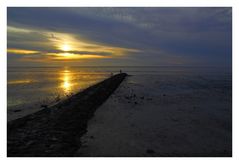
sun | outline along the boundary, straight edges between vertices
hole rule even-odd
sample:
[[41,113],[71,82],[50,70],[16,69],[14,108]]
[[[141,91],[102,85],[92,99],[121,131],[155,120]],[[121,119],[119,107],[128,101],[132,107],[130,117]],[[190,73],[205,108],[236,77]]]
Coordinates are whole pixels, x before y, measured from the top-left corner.
[[71,49],[70,45],[66,44],[63,44],[61,47],[62,50],[65,51],[70,51]]

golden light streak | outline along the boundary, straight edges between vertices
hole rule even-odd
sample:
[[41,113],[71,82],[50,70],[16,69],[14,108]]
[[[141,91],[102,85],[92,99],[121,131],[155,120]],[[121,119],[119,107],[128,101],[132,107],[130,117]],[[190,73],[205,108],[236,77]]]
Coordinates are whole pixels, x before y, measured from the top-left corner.
[[17,49],[7,49],[8,54],[9,53],[18,54],[28,55],[29,54],[34,54],[39,53],[39,51],[31,50]]
[[34,81],[30,80],[14,80],[12,81],[8,81],[7,84],[18,84],[31,83]]
[[64,70],[60,75],[60,79],[61,79],[63,80],[60,86],[63,90],[65,94],[69,94],[72,88],[71,89],[72,85],[71,81],[72,79],[71,72],[68,70]]
[[48,53],[48,55],[51,55],[53,59],[60,60],[70,60],[85,59],[94,59],[107,58],[111,58],[108,56],[99,55],[91,54],[82,54],[66,53]]

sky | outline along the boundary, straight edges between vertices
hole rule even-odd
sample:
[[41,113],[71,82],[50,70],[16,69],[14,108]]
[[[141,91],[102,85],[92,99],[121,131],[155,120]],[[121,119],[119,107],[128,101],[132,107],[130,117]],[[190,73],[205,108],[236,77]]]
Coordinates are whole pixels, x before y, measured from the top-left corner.
[[63,8],[53,7],[44,8],[30,7],[26,8],[20,7],[8,7],[7,12],[7,62],[8,66],[214,66],[227,67],[232,65],[232,8],[190,8],[176,7],[167,8],[163,7],[155,8],[118,8],[114,7],[92,8],[81,7],[71,8],[67,7]]

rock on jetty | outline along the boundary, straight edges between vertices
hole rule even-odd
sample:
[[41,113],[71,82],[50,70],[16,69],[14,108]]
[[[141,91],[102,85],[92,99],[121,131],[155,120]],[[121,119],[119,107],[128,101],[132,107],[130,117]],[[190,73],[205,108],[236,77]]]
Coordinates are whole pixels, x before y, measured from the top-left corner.
[[62,156],[66,157],[70,156],[74,156],[74,153],[78,150],[81,145],[80,137],[87,131],[87,123],[89,119],[93,116],[95,111],[114,91],[117,88],[127,75],[126,73],[120,73],[109,78],[95,85],[88,88],[81,92],[76,94],[52,107],[46,108],[38,112],[10,122],[8,123],[7,132],[7,153],[8,157],[30,157],[28,156],[37,157],[58,157]]

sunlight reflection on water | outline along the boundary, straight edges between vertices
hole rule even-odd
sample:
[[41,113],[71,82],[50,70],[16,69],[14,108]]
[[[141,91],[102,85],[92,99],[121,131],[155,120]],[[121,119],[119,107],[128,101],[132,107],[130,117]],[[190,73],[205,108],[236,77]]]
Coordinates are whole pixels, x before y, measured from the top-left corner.
[[163,77],[172,76],[189,78],[194,78],[203,75],[203,77],[208,76],[212,78],[214,75],[217,80],[217,75],[223,76],[227,75],[230,79],[232,74],[227,73],[225,69],[221,69],[201,68],[192,67],[187,68],[183,67],[19,67],[12,67],[7,69],[7,78],[8,82],[7,86],[7,103],[8,109],[23,105],[22,109],[29,108],[25,106],[34,104],[38,109],[40,105],[55,101],[57,97],[64,98],[68,95],[74,94],[109,77],[111,73],[115,74],[122,70],[127,73],[131,75],[142,76],[142,75],[159,76],[165,76]]
[[63,80],[60,85],[63,90],[63,91],[66,95],[70,93],[71,93],[73,84],[72,81],[73,77],[72,79],[72,75],[70,71],[66,69],[65,71],[64,69],[64,71],[60,73],[60,79],[61,79]]
[[[74,94],[92,85],[101,81],[109,76],[109,73],[104,71],[97,71],[93,69],[89,68],[74,68],[70,67],[46,68],[40,67],[42,68],[36,68],[13,68],[9,69],[8,76],[8,108],[16,108],[14,107],[28,108],[28,105],[33,105],[38,107],[42,104],[47,104],[56,101],[56,99],[63,99],[67,96]],[[23,107],[20,106],[23,105]]]

